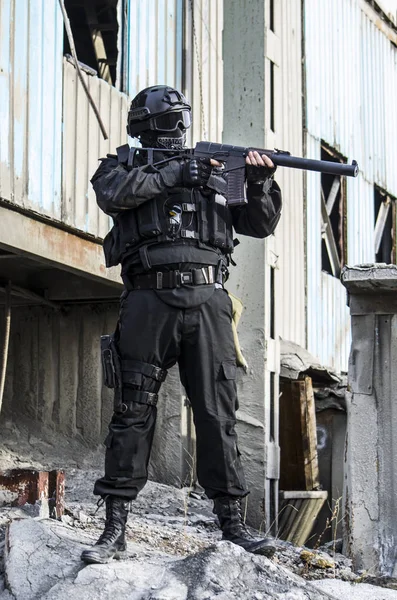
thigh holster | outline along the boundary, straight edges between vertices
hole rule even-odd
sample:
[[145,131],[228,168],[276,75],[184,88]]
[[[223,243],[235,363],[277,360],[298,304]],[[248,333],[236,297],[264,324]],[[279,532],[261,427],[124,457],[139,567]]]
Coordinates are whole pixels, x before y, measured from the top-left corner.
[[125,413],[128,409],[128,404],[132,402],[156,406],[158,398],[158,392],[162,382],[166,379],[167,371],[158,366],[140,361],[132,360],[121,360],[118,351],[116,343],[113,335],[105,335],[101,337],[101,353],[104,378],[104,385],[115,390],[114,403],[114,411],[117,413]]

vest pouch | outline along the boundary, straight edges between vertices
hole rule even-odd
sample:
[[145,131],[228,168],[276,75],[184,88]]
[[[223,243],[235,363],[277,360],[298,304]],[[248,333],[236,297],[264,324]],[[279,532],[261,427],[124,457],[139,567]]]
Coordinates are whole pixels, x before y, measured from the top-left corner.
[[208,202],[207,209],[207,218],[209,239],[209,243],[214,246],[220,248],[225,251],[233,251],[232,220],[230,212],[226,204],[226,199],[217,193],[214,200]]
[[209,243],[209,231],[208,218],[209,206],[209,202],[207,198],[202,197],[199,206],[199,217],[200,215],[198,226],[199,224],[200,241],[204,243]]
[[120,244],[123,252],[130,246],[134,245],[140,241],[140,237],[138,229],[137,220],[134,208],[133,210],[124,211],[119,215],[117,220],[120,233]]
[[105,237],[103,243],[103,248],[105,259],[106,267],[110,267],[115,266],[120,262],[121,251],[120,246],[120,233],[118,228],[115,224],[112,229],[108,233]]
[[157,203],[155,199],[148,201],[141,205],[136,209],[138,228],[140,236],[144,238],[150,238],[158,236],[162,233],[161,225],[158,212]]

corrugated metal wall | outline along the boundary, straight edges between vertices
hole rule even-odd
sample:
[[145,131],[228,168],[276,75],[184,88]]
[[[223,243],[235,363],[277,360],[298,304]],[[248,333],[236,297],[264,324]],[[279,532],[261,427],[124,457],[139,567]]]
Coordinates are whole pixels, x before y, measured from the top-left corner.
[[96,77],[84,75],[92,95],[99,109],[110,139],[104,142],[96,119],[73,66],[63,59],[63,22],[58,3],[51,0],[39,0],[27,3],[23,0],[1,0],[0,23],[0,194],[2,198],[30,210],[40,213],[95,236],[104,236],[109,228],[109,219],[98,210],[89,180],[98,165],[98,159],[126,141],[125,125],[128,102],[126,96]]
[[[350,265],[374,261],[374,183],[397,196],[397,182],[395,141],[397,137],[397,117],[395,107],[397,92],[397,49],[361,9],[361,0],[329,0],[319,3],[314,0],[305,0],[306,107],[307,111],[307,157],[320,159],[320,148],[322,139],[350,160],[356,159],[360,167],[359,178],[347,180],[347,213],[348,261]],[[307,223],[308,349],[325,364],[346,372],[350,342],[349,318],[345,294],[339,281],[321,271],[321,246],[320,175],[307,173]]]
[[[281,337],[306,347],[305,288],[305,244],[303,174],[300,170],[279,168],[276,174],[276,178],[282,190],[283,198],[283,210],[281,219],[276,231],[276,246],[278,256],[276,278],[277,285],[276,300],[279,313],[279,330]],[[290,151],[295,156],[303,156],[302,115],[301,11],[301,0],[285,0],[275,4],[275,32],[267,31],[267,55],[275,64],[275,133],[267,132],[268,146]]]
[[185,26],[184,55],[185,59],[184,72],[184,90],[192,104],[193,114],[193,123],[190,134],[190,139],[193,144],[202,140],[208,140],[216,142],[222,142],[223,118],[223,70],[222,47],[223,13],[223,0],[187,0],[184,4],[186,13]]
[[128,108],[128,97],[98,77],[83,73],[86,82],[91,95],[98,109],[109,136],[108,140],[104,140],[94,113],[79,79],[75,67],[64,59],[63,96],[63,145],[62,162],[63,166],[62,189],[62,221],[69,225],[98,237],[104,237],[110,228],[109,219],[99,208],[90,181],[99,164],[97,160],[109,153],[114,153],[117,147],[127,142],[126,119]]
[[133,97],[141,90],[151,85],[162,84],[173,86],[178,89],[182,89],[182,43],[183,21],[183,0],[129,0],[128,19],[128,94]]
[[33,209],[57,219],[61,219],[61,141],[63,22],[58,3],[51,0],[37,0],[30,2],[23,0],[1,0],[0,21],[0,196],[21,206]]
[[[128,97],[94,76],[83,74],[99,110],[110,138],[106,143],[102,138],[97,122],[72,65],[63,58],[63,22],[58,3],[51,0],[39,0],[27,3],[23,0],[1,0],[0,31],[0,192],[2,198],[46,215],[95,236],[103,237],[109,229],[109,219],[98,210],[89,181],[98,164],[98,159],[126,141],[125,126],[128,103]],[[185,90],[192,101],[195,122],[192,140],[197,141],[208,138],[219,141],[222,134],[222,1],[197,0],[193,3],[177,0],[131,0],[128,9],[128,76],[130,97],[148,85],[166,83]],[[183,78],[183,28],[190,32],[190,54]]]

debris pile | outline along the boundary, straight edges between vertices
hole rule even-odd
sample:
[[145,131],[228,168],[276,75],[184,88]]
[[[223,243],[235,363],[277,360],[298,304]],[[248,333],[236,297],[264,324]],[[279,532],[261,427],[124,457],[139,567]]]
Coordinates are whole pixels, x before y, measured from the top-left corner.
[[[150,481],[132,506],[127,529],[128,547],[124,557],[104,565],[86,565],[80,561],[81,552],[95,542],[103,529],[105,513],[104,507],[97,509],[96,500],[91,493],[93,482],[101,473],[99,466],[102,455],[80,451],[81,462],[69,456],[67,467],[64,447],[62,453],[63,464],[55,459],[56,451],[43,453],[42,459],[31,449],[31,468],[47,470],[65,468],[65,508],[63,516],[58,520],[35,516],[31,506],[10,507],[10,499],[4,496],[0,508],[0,600],[127,600],[320,600],[324,599],[397,600],[397,591],[367,584],[370,574],[357,574],[352,571],[350,561],[342,555],[325,549],[311,550],[278,540],[276,555],[271,559],[253,555],[228,542],[222,542],[210,501],[204,498],[189,496],[189,489],[177,489]],[[0,469],[9,468],[14,458],[4,446],[0,450]],[[19,454],[21,467],[28,468],[29,454]]]

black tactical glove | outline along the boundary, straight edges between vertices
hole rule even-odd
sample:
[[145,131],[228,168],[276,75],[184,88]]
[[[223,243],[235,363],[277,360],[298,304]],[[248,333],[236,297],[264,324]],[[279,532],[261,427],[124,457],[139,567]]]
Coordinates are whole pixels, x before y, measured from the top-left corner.
[[193,158],[189,160],[184,164],[182,174],[183,185],[187,187],[204,187],[207,183],[212,171],[212,166],[209,158],[204,157],[202,158]]
[[276,166],[272,167],[264,166],[248,165],[247,163],[246,168],[246,178],[248,183],[263,183],[270,177],[274,174],[277,168]]

